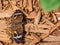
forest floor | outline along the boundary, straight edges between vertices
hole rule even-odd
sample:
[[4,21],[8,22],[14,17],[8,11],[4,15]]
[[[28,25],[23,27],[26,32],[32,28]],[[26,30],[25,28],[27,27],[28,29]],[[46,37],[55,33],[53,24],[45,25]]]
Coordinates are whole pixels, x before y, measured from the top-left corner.
[[[57,9],[53,11],[49,12],[44,11],[41,7],[39,3],[39,0],[32,0],[34,1],[30,0],[26,1],[28,0],[19,0],[21,1],[17,0],[18,1],[14,0],[6,0],[2,1],[0,0],[0,45],[4,45],[2,44],[7,45],[60,45],[60,8]],[[14,34],[18,35],[16,36],[16,40],[19,36],[23,36],[22,39],[23,39],[22,41],[20,37],[20,41],[21,40],[19,44],[18,44],[14,38],[15,35]]]

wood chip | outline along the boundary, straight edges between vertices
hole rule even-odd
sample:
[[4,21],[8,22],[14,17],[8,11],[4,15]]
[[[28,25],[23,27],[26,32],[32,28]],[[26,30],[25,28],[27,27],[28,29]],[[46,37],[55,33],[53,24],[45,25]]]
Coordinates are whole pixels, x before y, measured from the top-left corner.
[[2,11],[2,7],[1,0],[0,1],[0,11]]
[[52,15],[55,23],[57,22],[57,19],[55,15],[54,14]]
[[50,35],[50,36],[44,39],[43,41],[60,41],[60,36],[56,36]]
[[23,0],[23,7],[24,9],[27,5],[27,1],[25,0]]
[[30,11],[32,11],[32,0],[28,0],[27,5],[27,9]]
[[50,28],[50,32],[49,34],[44,34],[43,33],[40,37],[43,39],[47,37],[47,35],[48,37],[50,33],[51,34],[54,30],[55,32],[55,28],[56,29],[60,26],[60,22],[58,22],[51,30]]

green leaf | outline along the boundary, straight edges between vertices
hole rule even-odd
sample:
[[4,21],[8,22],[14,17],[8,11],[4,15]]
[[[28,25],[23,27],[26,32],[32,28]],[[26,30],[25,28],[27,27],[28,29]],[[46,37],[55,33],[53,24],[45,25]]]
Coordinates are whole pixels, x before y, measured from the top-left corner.
[[41,7],[45,10],[47,11],[51,11],[59,7],[60,5],[60,0],[40,0]]

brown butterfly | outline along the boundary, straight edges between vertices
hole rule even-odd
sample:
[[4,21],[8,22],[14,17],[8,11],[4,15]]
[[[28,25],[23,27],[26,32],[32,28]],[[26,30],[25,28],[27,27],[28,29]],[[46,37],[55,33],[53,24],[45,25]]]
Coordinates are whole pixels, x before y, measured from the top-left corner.
[[[12,35],[13,39],[18,43],[22,41],[23,39],[23,33],[24,27],[23,22],[25,21],[24,17],[24,13],[19,10],[16,10],[11,17],[10,25],[9,29],[10,27],[11,31],[12,33],[13,31]],[[9,30],[8,32],[10,32]]]

